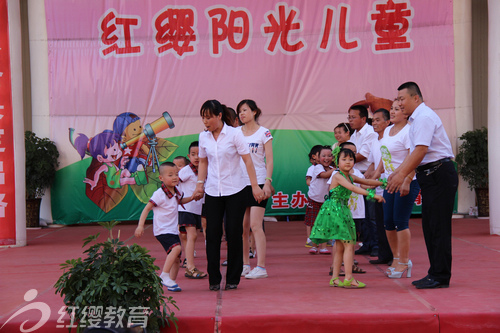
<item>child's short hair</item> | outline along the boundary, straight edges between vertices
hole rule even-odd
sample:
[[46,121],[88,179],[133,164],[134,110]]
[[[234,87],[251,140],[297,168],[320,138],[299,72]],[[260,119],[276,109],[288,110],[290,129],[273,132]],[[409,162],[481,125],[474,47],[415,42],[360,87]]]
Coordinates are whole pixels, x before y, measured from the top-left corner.
[[346,148],[341,148],[337,156],[338,156],[339,159],[341,155],[344,155],[353,158],[355,164],[356,162],[356,157],[355,153],[351,150]]
[[169,167],[176,167],[176,166],[173,162],[169,162],[167,161],[168,162],[163,162],[160,166],[159,170],[160,174],[162,172],[164,168]]
[[316,145],[312,147],[309,154],[308,155],[309,159],[311,159],[313,155],[317,155],[315,154],[320,153],[323,148],[323,146],[321,145]]
[[173,159],[174,161],[177,160],[181,160],[183,161],[185,165],[189,164],[189,160],[184,156],[178,156]]
[[346,146],[351,145],[355,147],[357,146],[352,142],[348,141],[345,142],[339,145],[340,150],[341,149],[345,147]]
[[195,141],[191,143],[188,149],[188,153],[190,153],[192,147],[199,147],[199,142],[197,141]]

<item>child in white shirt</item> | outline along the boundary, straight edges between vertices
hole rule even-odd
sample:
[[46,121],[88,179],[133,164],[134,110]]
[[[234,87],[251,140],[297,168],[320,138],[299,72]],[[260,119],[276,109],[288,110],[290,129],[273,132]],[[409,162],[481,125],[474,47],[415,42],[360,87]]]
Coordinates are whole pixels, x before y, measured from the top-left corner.
[[147,217],[150,210],[153,210],[153,231],[154,235],[164,248],[167,253],[167,257],[161,275],[162,283],[166,286],[169,291],[176,292],[182,291],[175,280],[178,273],[181,250],[178,227],[178,205],[187,203],[193,200],[193,196],[187,198],[183,198],[183,194],[178,191],[176,186],[179,182],[178,175],[179,171],[177,166],[171,162],[164,162],[159,169],[159,178],[162,182],[162,186],[154,192],[148,203],[142,211],[139,221],[138,226],[135,231],[135,236],[139,238],[144,234],[144,225]]

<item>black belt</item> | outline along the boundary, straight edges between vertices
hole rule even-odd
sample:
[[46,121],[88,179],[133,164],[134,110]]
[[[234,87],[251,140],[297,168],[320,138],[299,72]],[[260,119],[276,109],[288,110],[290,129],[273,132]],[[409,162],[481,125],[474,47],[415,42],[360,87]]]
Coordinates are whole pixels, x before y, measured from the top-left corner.
[[446,162],[450,162],[452,160],[449,158],[446,158],[433,162],[428,163],[417,167],[416,169],[416,173],[418,173],[426,171],[427,176],[428,175],[432,173],[438,169],[441,165],[441,164]]

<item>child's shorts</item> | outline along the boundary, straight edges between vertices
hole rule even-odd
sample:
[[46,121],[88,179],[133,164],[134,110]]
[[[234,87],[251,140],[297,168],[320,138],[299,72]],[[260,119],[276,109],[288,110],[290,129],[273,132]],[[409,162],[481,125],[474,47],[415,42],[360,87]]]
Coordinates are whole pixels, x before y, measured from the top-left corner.
[[305,220],[304,224],[307,226],[313,226],[316,218],[318,214],[323,203],[317,202],[313,200],[309,199],[307,204],[305,216]]
[[[165,250],[167,254],[169,254],[175,246],[180,246],[180,239],[178,235],[172,234],[163,234],[156,236],[156,238],[161,244]],[[181,254],[182,253],[179,253],[179,258]]]
[[197,229],[201,229],[201,216],[193,213],[187,212],[179,212],[179,216],[178,220],[179,230],[182,233],[186,233],[186,226],[189,227],[194,227]]

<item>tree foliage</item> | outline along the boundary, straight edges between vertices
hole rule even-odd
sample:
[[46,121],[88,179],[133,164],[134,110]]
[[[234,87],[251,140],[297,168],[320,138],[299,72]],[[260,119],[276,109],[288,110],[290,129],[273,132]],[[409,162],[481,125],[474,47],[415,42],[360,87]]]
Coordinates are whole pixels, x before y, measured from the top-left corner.
[[[147,317],[147,330],[156,332],[171,322],[177,327],[175,313],[169,308],[169,304],[178,309],[174,299],[164,295],[161,279],[156,272],[159,268],[153,264],[155,259],[148,254],[148,250],[136,244],[127,246],[118,238],[113,238],[112,229],[118,222],[110,222],[98,223],[109,230],[109,238],[104,242],[94,244],[84,251],[86,258],[71,259],[60,265],[64,272],[55,284],[56,294],[60,294],[64,299],[68,314],[74,312],[79,328],[88,325],[86,318],[90,306],[103,308],[102,317],[103,321],[107,309],[116,309],[120,307],[126,311],[122,320],[125,328],[129,318],[139,306],[149,309],[144,313]],[[99,234],[85,237],[83,247],[99,238]]]
[[488,188],[489,179],[488,176],[488,135],[487,128],[483,127],[481,129],[465,132],[459,139],[464,141],[459,147],[456,159],[458,166],[458,171],[465,181],[467,181],[470,189],[483,188]]
[[55,144],[55,143],[47,138],[40,138],[36,136],[36,134],[30,131],[25,131],[26,171],[26,197],[29,199],[41,198],[48,187],[50,187],[54,180],[57,168],[59,164],[58,161],[59,153]]

